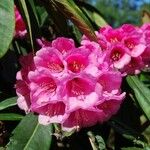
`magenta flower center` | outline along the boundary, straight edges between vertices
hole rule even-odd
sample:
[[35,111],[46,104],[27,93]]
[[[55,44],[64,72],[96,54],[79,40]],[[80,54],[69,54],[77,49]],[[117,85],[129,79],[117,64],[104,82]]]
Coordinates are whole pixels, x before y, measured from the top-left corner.
[[64,68],[63,64],[59,63],[61,64],[53,62],[48,62],[47,67],[53,72],[58,72],[56,73],[62,72]]
[[91,92],[90,86],[88,82],[82,79],[78,78],[76,78],[72,79],[72,80],[68,82],[66,88],[67,86],[68,95],[71,96],[76,96],[88,94]]
[[111,59],[114,61],[118,61],[122,56],[122,54],[120,50],[118,49],[114,49],[111,54]]
[[87,61],[86,58],[80,55],[74,55],[76,56],[71,56],[67,59],[68,65],[68,69],[75,73],[79,73],[80,71],[84,70],[87,65]]
[[50,61],[47,61],[47,67],[51,70],[49,71],[59,73],[62,72],[64,70],[64,66],[62,62],[61,61],[57,56],[53,55]]
[[129,49],[133,49],[135,46],[135,42],[132,40],[127,40],[129,39],[125,40],[125,44]]
[[44,92],[45,91],[49,91],[51,93],[55,92],[57,87],[56,83],[55,82],[52,78],[44,78],[42,82],[41,81],[40,85]]
[[119,42],[117,41],[119,40],[115,37],[111,38],[110,37],[110,42],[113,43]]

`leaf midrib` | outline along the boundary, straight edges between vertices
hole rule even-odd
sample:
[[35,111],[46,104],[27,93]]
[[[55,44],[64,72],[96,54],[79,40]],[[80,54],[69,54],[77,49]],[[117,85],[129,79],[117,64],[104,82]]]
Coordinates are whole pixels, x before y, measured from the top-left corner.
[[29,150],[27,149],[31,141],[35,134],[38,129],[39,125],[39,124],[38,122],[33,132],[28,141],[23,150]]

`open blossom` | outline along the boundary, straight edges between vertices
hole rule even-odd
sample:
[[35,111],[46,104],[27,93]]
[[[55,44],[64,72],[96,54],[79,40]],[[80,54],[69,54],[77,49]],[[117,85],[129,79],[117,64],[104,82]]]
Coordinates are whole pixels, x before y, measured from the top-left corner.
[[18,37],[23,38],[26,34],[27,32],[25,24],[19,11],[15,5],[15,37]]
[[[99,44],[102,50],[103,55],[105,58],[104,60],[108,62],[110,66],[112,66],[117,69],[123,73],[130,74],[138,74],[145,66],[149,66],[150,64],[150,37],[150,24],[146,24],[141,27],[137,27],[129,24],[125,24],[120,27],[115,29],[109,26],[104,27],[100,29],[101,30],[95,32],[97,36],[98,40],[98,44]],[[90,42],[90,40],[84,36],[83,37],[81,44],[82,42],[82,44],[88,41]]]
[[[22,66],[23,68],[17,73],[17,77],[16,90],[19,97],[18,100],[18,104],[20,108],[26,111],[30,111],[39,114],[39,122],[44,125],[52,123],[60,123],[63,130],[69,131],[73,129],[77,130],[83,127],[88,127],[96,124],[97,123],[102,123],[107,120],[118,111],[125,95],[125,93],[121,93],[121,89],[120,88],[122,80],[122,74],[111,66],[109,64],[105,59],[103,52],[98,44],[94,42],[84,41],[80,47],[75,47],[74,40],[62,37],[53,40],[51,45],[43,46],[36,54],[32,59],[32,63],[26,64]],[[17,82],[22,82],[23,86],[20,84]]]

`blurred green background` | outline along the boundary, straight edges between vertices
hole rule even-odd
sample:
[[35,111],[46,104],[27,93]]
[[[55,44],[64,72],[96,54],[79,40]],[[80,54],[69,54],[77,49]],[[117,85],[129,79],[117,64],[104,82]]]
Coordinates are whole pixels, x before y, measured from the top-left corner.
[[143,10],[145,10],[150,11],[150,0],[83,0],[81,1],[87,2],[91,4],[97,8],[101,13],[107,22],[114,27],[120,26],[120,25],[125,23],[129,23],[137,25],[141,25],[141,18]]

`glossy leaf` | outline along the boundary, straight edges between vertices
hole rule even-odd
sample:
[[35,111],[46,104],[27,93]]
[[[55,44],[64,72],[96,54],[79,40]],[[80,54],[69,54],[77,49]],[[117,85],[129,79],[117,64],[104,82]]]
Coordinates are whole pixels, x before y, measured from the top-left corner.
[[22,115],[13,113],[0,113],[0,120],[3,121],[7,121],[5,120],[10,121],[15,121],[20,120],[24,117]]
[[139,77],[133,76],[128,76],[127,79],[127,81],[129,85],[133,90],[135,94],[136,99],[139,105],[148,119],[150,120],[150,89],[147,88],[138,78]]
[[30,114],[25,117],[24,118],[12,133],[13,135],[10,139],[10,141],[7,146],[7,150],[48,150],[50,149],[51,139],[52,126],[51,125],[45,126],[39,124],[37,116],[33,115],[34,114]]
[[91,24],[88,20],[87,18],[80,9],[74,2],[73,0],[52,0],[53,4],[68,18],[79,28],[81,32],[87,36],[90,40],[97,41],[97,39]]
[[0,58],[6,53],[12,40],[14,33],[15,24],[14,13],[14,4],[13,0],[4,0],[0,2]]
[[15,106],[17,103],[16,99],[18,99],[16,97],[13,97],[9,98],[1,102],[0,103],[0,110],[2,110],[12,106]]

